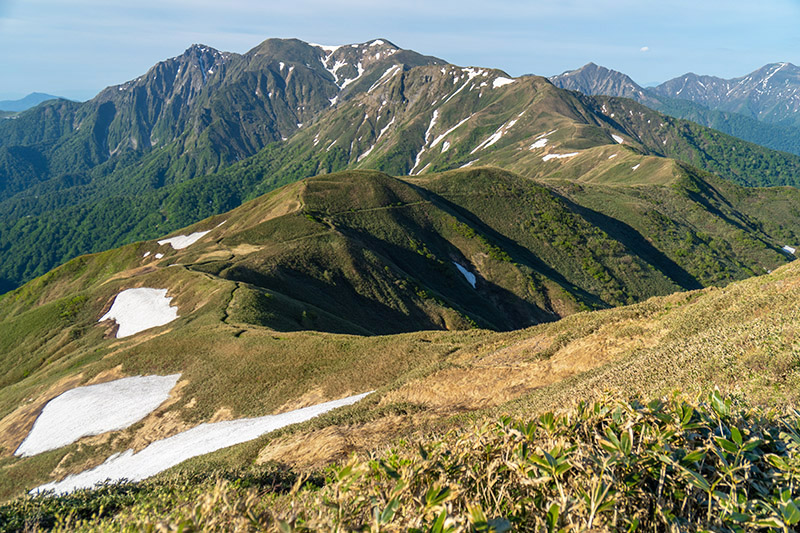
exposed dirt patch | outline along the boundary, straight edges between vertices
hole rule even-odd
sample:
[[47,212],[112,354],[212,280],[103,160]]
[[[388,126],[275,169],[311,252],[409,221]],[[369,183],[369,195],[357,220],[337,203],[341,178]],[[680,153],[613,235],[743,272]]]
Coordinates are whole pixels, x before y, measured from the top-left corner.
[[231,252],[236,256],[242,256],[247,255],[261,250],[265,247],[249,244],[241,244],[231,249]]
[[[321,388],[316,388],[307,392],[300,397],[287,402],[275,410],[275,414],[279,414],[314,405],[326,402],[332,400],[324,392]],[[352,393],[348,392],[347,394],[343,394],[342,397],[350,396]]]
[[122,271],[110,277],[103,282],[102,285],[108,284],[110,282],[121,279],[126,279],[150,273],[154,272],[158,269],[155,265],[150,264],[139,267]]
[[397,438],[412,431],[419,421],[410,415],[385,417],[371,422],[346,426],[332,426],[307,433],[289,435],[275,440],[261,450],[255,463],[260,464],[270,461],[276,461],[301,469],[320,469],[335,461],[346,459],[351,453],[376,449]]
[[547,336],[537,336],[476,356],[470,361],[461,361],[459,367],[445,369],[419,381],[409,383],[400,388],[385,395],[381,403],[386,404],[405,401],[425,405],[431,408],[453,410],[471,410],[496,406],[519,397],[533,390],[562,380],[579,373],[595,368],[629,354],[636,350],[654,346],[667,331],[649,331],[646,322],[636,323],[642,329],[648,330],[647,334],[630,337],[614,335],[620,324],[609,325],[588,336],[577,339],[560,348],[552,357],[536,359],[536,355],[552,345],[553,340]]
[[225,250],[215,250],[206,253],[198,257],[191,262],[198,263],[217,260],[228,260],[232,259],[233,255],[231,251]]

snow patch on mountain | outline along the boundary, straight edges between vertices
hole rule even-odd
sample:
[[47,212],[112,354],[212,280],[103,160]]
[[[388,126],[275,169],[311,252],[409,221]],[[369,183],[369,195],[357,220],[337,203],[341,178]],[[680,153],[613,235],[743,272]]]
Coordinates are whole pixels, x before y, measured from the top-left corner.
[[157,241],[159,245],[169,244],[176,250],[183,249],[193,244],[210,232],[210,230],[192,233],[189,235],[181,235]]
[[515,82],[515,80],[513,79],[503,77],[499,77],[494,80],[493,80],[492,84],[493,88],[498,88]]
[[415,159],[415,163],[410,172],[410,175],[415,175],[414,171],[420,163],[422,155],[426,150],[428,145],[432,130],[436,124],[438,117],[439,113],[438,109],[433,111],[432,117],[428,127],[425,133],[424,141],[423,145],[417,155]]
[[573,157],[579,155],[579,152],[572,152],[574,153],[558,154],[548,154],[542,157],[542,160],[546,162],[555,159],[564,159]]
[[58,494],[63,494],[84,488],[89,488],[106,481],[118,481],[124,479],[135,482],[148,478],[191,458],[255,439],[264,434],[289,425],[303,422],[336,408],[354,404],[369,394],[369,392],[292,411],[283,414],[213,423],[205,423],[171,437],[154,442],[136,454],[132,449],[111,456],[102,464],[95,468],[76,475],[71,475],[62,480],[42,485],[32,490],[31,494],[51,490]]
[[332,53],[339,49],[340,48],[345,45],[324,45],[313,43],[309,43],[309,45],[320,48],[327,52]]
[[473,288],[476,288],[476,276],[464,267],[457,262],[453,262],[453,263]]
[[532,144],[531,145],[529,149],[532,150],[540,148],[544,148],[547,144],[549,139],[545,137],[537,140]]
[[178,318],[178,308],[169,305],[173,297],[166,297],[167,289],[139,288],[125,289],[117,295],[109,311],[98,320],[98,322],[111,319],[116,321],[119,326],[116,337],[121,338],[129,336],[154,327],[164,325]]
[[517,118],[511,120],[503,125],[493,134],[473,149],[470,153],[473,154],[479,150],[490,147],[501,139],[505,133],[507,133],[518,121],[518,120],[524,113],[524,111],[519,114]]
[[168,399],[170,392],[179,379],[180,373],[166,376],[135,376],[104,383],[74,388],[54,398],[48,402],[36,420],[30,433],[14,453],[17,456],[27,457],[68,445],[81,438],[124,429],[141,420]]
[[360,78],[366,70],[363,67],[361,62],[358,62],[357,67],[357,73],[356,77],[349,79],[345,79],[345,81],[341,84],[340,88],[343,89]]
[[388,68],[378,80],[369,88],[367,92],[371,92],[378,87],[393,77],[395,73],[402,70],[402,65],[394,65]]
[[[432,148],[436,146],[446,137],[451,133],[461,126],[474,116],[474,114],[464,119],[448,130],[435,138],[431,145]],[[444,148],[443,151],[447,151]]]
[[613,134],[611,135],[615,142],[619,143],[617,144],[622,144],[624,143],[624,139],[621,137],[615,134]]

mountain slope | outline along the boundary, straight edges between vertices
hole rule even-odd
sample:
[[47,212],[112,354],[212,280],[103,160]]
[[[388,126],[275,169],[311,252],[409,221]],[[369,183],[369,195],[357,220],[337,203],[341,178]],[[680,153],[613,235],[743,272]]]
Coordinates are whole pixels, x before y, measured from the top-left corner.
[[[665,277],[663,261],[643,262],[656,251],[637,248],[647,243],[613,239],[629,231],[619,218],[617,232],[586,234],[581,227],[599,219],[599,212],[570,205],[588,192],[574,189],[570,200],[504,171],[477,168],[401,180],[373,172],[342,173],[298,182],[182,232],[196,242],[145,242],[77,259],[1,298],[0,313],[0,424],[3,450],[0,492],[5,498],[42,482],[95,466],[114,453],[142,447],[201,423],[280,412],[377,388],[376,396],[343,412],[194,461],[195,467],[250,464],[258,458],[318,466],[354,448],[365,449],[429,424],[450,424],[442,415],[482,409],[532,413],[594,395],[604,389],[656,395],[679,386],[691,391],[713,385],[750,394],[755,401],[794,402],[797,389],[791,361],[798,273],[795,262],[772,273],[727,286],[671,295],[597,313],[578,313],[528,330],[500,333],[478,330],[354,336],[319,331],[402,330],[405,324],[451,320],[449,327],[470,327],[464,316],[513,324],[523,310],[536,311],[536,302],[579,302],[588,292],[558,281],[551,269],[534,270],[561,254],[577,263],[594,256],[602,268],[587,277],[600,283],[617,275],[640,276],[644,288]],[[11,456],[48,400],[81,384],[107,382],[127,375],[182,375],[168,403],[137,425],[25,458]],[[179,317],[169,323],[120,339],[112,322],[100,321],[120,291],[146,287],[166,288]],[[719,251],[742,245],[736,227],[749,221],[720,203],[717,223],[708,218],[709,208],[686,208],[685,223],[729,224],[731,235]],[[776,190],[743,189],[720,181],[737,192],[732,199],[759,214]],[[662,186],[652,205],[666,206],[685,196]],[[573,246],[562,251],[550,232],[572,228]],[[693,202],[711,202],[719,193],[706,185]],[[531,212],[533,225],[508,214],[510,209]],[[476,276],[476,288],[451,261],[455,260]],[[623,208],[652,194],[630,192]],[[295,279],[313,287],[299,295]],[[336,438],[337,431],[347,432],[349,445]],[[619,271],[608,259],[620,253]],[[702,243],[684,255],[702,253]],[[508,243],[514,231],[520,244]],[[725,238],[712,228],[713,240]],[[563,279],[578,276],[565,270]]]
[[[579,69],[548,78],[553,84],[561,88],[580,92],[587,95],[601,95],[631,98],[653,109],[671,116],[688,120],[766,147],[800,155],[800,129],[797,125],[769,123],[745,113],[723,110],[723,106],[714,105],[708,98],[700,97],[698,92],[714,86],[701,81],[686,89],[668,90],[667,84],[674,89],[679,85],[677,81],[672,81],[655,88],[642,88],[625,74],[590,63]],[[694,75],[687,75],[685,84],[688,84]]]

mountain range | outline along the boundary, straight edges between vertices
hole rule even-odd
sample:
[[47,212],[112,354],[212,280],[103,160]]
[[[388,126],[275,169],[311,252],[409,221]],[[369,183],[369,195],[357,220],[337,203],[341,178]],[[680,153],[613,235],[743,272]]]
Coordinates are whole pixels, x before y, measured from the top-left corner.
[[549,78],[556,86],[590,95],[606,95],[630,98],[669,115],[690,120],[757,144],[797,154],[800,153],[800,69],[788,62],[767,65],[745,76],[728,80],[710,76],[700,76],[690,73],[653,87],[642,88],[625,74],[590,63],[578,69]]
[[[745,185],[796,185],[800,158],[770,151],[658,115],[643,106],[569,95],[536,76],[514,79],[498,70],[450,66],[443,61],[400,49],[386,40],[326,48],[293,40],[270,39],[243,55],[224,53],[196,44],[180,56],[158,64],[140,78],[107,89],[86,103],[62,101],[46,103],[0,125],[0,222],[0,290],[9,290],[81,253],[94,252],[177,229],[297,179],[348,168],[369,168],[397,175],[458,168],[465,165],[495,164],[532,178],[576,175],[592,165],[601,174],[612,168],[595,164],[599,152],[587,149],[626,139],[633,152],[674,158]],[[581,157],[556,159],[558,149],[564,155],[582,152]]]
[[[550,528],[583,525],[711,528],[712,524],[794,524],[800,494],[780,490],[794,473],[793,421],[749,407],[796,407],[799,375],[796,354],[800,229],[800,159],[652,109],[677,100],[594,64],[552,80],[454,64],[400,48],[384,39],[333,47],[272,38],[241,56],[198,45],[87,102],[48,101],[0,124],[0,341],[0,501],[0,524],[21,527],[123,527],[162,527],[230,528],[201,521],[230,513],[243,528],[298,528],[345,523],[336,509],[347,509],[351,527],[442,527],[460,520],[487,531],[534,523],[530,500],[486,516],[492,491],[461,507],[449,506],[470,475],[460,451],[435,456],[432,432],[479,444],[495,433],[507,440],[482,447],[478,455],[503,454],[504,466],[541,485],[564,482],[540,500]],[[735,499],[702,483],[737,461],[759,462],[757,481],[719,476],[719,488],[751,492]],[[62,498],[21,496],[32,489],[80,490],[108,477],[137,481]],[[393,487],[344,501],[344,485],[372,475]],[[422,509],[419,519],[395,514],[409,486]],[[787,65],[740,85],[764,88],[791,71]],[[382,448],[388,453],[335,468],[330,463]],[[585,441],[608,454],[588,459],[577,446]],[[421,456],[427,470],[410,472],[408,453]],[[607,465],[599,477],[581,480],[591,465]],[[746,119],[772,128],[767,110]],[[648,496],[673,486],[660,504]],[[555,438],[561,423],[574,433]],[[608,394],[627,402],[609,405]]]

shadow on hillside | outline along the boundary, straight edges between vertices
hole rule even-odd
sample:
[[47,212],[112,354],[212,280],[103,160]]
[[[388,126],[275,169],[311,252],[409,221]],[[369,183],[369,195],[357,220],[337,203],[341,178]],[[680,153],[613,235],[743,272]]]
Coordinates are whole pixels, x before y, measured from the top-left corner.
[[594,210],[578,205],[567,198],[554,192],[565,204],[569,209],[606,233],[613,239],[623,244],[629,252],[639,257],[660,271],[669,279],[684,289],[689,290],[699,289],[703,287],[701,283],[689,273],[655,247],[636,230],[624,222]]
[[477,216],[470,211],[433,192],[413,184],[408,184],[418,190],[420,194],[438,205],[461,221],[465,222],[509,254],[514,260],[531,268],[538,273],[550,279],[558,284],[569,293],[574,295],[582,302],[600,308],[606,308],[610,306],[593,294],[572,284],[562,274],[545,263],[531,251],[487,225]]
[[[382,216],[389,217],[376,222],[374,214],[346,213],[328,222],[333,233],[309,238],[294,250],[285,250],[276,256],[252,254],[246,259],[221,270],[218,275],[278,294],[285,298],[283,307],[272,305],[270,311],[259,314],[267,319],[257,323],[279,330],[304,329],[340,333],[383,335],[446,328],[445,316],[458,323],[456,316],[450,309],[475,322],[479,327],[496,330],[513,330],[561,318],[551,309],[541,307],[494,283],[479,277],[476,289],[472,288],[453,263],[458,262],[474,272],[474,268],[458,249],[431,226],[424,212],[399,208],[385,211]],[[412,249],[406,239],[412,238],[427,249],[426,254]],[[304,309],[316,311],[317,319],[308,320]],[[462,327],[470,323],[462,320]]]

